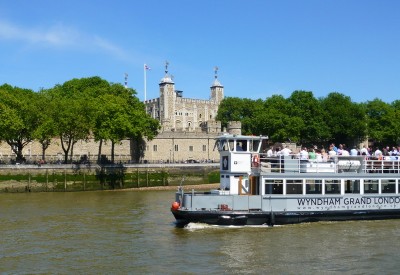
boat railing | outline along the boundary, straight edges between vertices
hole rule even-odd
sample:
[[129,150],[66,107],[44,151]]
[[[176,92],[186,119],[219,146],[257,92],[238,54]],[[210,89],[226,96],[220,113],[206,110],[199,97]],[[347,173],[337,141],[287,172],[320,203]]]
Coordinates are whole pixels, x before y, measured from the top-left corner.
[[267,173],[351,173],[349,172],[358,173],[400,173],[400,158],[396,157],[386,157],[382,159],[367,158],[363,156],[334,156],[327,160],[313,159],[300,159],[298,155],[278,156],[269,157],[264,154],[259,154],[259,163],[252,163],[252,169]]

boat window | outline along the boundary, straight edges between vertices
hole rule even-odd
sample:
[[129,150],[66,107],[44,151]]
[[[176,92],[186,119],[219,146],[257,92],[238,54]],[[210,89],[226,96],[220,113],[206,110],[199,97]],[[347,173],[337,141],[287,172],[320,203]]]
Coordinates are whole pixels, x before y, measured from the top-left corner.
[[306,182],[306,194],[322,194],[322,180],[317,180],[307,179]]
[[396,180],[392,179],[382,179],[381,182],[381,193],[396,193],[395,186],[396,188]]
[[302,180],[287,180],[286,183],[286,194],[303,194],[303,187]]
[[250,140],[250,146],[249,150],[252,152],[258,152],[259,148],[260,140]]
[[345,193],[355,193],[359,194],[360,192],[360,180],[354,180],[346,179],[344,180],[345,186],[344,184],[345,189]]
[[236,141],[232,140],[228,140],[228,147],[229,149],[227,150],[232,151],[234,150],[234,142]]
[[379,181],[377,180],[364,180],[364,193],[378,193],[379,191]]
[[281,180],[265,180],[265,194],[283,194],[283,181]]
[[247,151],[247,140],[237,140],[236,143],[236,151]]
[[325,180],[325,194],[341,194],[341,187],[340,180]]
[[225,140],[217,140],[216,145],[219,151],[228,151],[229,149],[227,140],[223,139]]

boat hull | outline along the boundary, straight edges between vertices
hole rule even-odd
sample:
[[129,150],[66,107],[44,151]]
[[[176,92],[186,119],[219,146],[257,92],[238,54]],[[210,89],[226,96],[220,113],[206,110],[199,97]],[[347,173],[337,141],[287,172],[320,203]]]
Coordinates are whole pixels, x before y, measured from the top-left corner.
[[267,225],[269,226],[312,222],[329,221],[338,221],[361,220],[373,220],[396,219],[400,219],[400,210],[396,209],[386,209],[382,210],[335,211],[328,211],[308,212],[304,211],[290,212],[276,212],[254,211],[202,211],[198,210],[194,211],[186,210],[171,210],[176,220],[176,223],[178,227],[184,226],[190,223],[202,223],[214,225],[231,225],[235,226],[254,225]]

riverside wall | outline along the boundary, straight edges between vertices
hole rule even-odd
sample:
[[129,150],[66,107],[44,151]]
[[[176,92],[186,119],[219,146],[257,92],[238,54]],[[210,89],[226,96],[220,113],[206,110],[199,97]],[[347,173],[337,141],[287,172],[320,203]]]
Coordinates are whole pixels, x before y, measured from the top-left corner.
[[215,183],[219,181],[219,163],[197,163],[195,164],[146,164],[110,165],[44,165],[40,166],[34,165],[0,165],[0,192],[26,192],[37,191],[41,192],[50,191],[77,191],[100,190],[152,187],[159,186],[170,186],[189,185]]

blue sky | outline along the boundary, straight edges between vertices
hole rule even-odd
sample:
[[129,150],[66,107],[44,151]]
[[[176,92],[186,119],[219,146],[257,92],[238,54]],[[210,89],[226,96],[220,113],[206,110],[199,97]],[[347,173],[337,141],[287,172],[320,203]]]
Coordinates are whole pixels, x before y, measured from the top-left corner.
[[151,70],[147,72],[147,100],[159,96],[158,84],[164,75],[165,60],[169,62],[169,73],[173,75],[176,89],[183,90],[183,97],[209,99],[209,90],[214,78],[214,67],[219,66],[218,78],[225,89],[225,96],[264,99],[274,94],[280,94],[287,98],[295,90],[312,91],[316,97],[323,97],[334,91],[350,96],[354,102],[363,102],[379,98],[389,103],[400,98],[400,1],[394,0],[373,1],[367,0],[283,0],[279,1],[257,0],[172,0],[168,1],[78,0],[59,1],[53,0],[0,0],[0,82],[37,91],[41,88],[50,88],[74,78],[99,76],[110,82],[123,83],[125,72],[129,75],[128,86],[135,89],[142,101],[144,88],[143,63],[148,64]]

